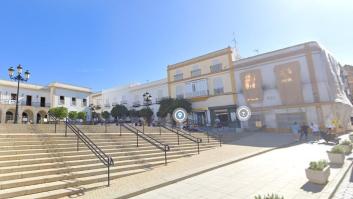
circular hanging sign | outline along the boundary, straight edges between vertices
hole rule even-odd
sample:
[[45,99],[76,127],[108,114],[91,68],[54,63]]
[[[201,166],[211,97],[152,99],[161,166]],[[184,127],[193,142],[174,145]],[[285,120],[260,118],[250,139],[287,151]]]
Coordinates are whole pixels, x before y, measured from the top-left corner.
[[185,109],[182,108],[178,108],[174,110],[173,113],[173,119],[176,121],[174,122],[180,123],[184,123],[182,122],[186,121],[187,117],[187,113]]
[[250,119],[251,115],[251,110],[246,106],[242,106],[238,107],[236,112],[237,114],[238,119],[241,121],[248,121],[246,120]]

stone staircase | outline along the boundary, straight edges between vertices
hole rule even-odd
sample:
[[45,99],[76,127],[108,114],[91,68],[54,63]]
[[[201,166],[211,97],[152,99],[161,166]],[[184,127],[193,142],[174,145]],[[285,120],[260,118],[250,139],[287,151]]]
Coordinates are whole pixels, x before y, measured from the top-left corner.
[[[107,169],[99,159],[81,142],[77,145],[77,139],[73,133],[68,129],[67,137],[64,136],[65,129],[65,125],[58,125],[54,134],[54,125],[28,125],[0,124],[0,199],[5,198],[58,198],[71,195],[73,197],[78,196],[88,190],[98,188],[107,185]],[[116,179],[150,170],[153,168],[164,165],[164,152],[142,139],[139,140],[139,147],[136,146],[136,135],[132,133],[122,126],[120,135],[120,126],[108,125],[106,131],[104,126],[88,126],[78,126],[93,142],[114,159],[115,165],[110,168],[111,173],[109,178]],[[164,129],[160,135],[158,127],[148,127],[145,132],[149,135],[162,142],[170,145],[171,150],[167,152],[168,163],[183,157],[197,154],[197,148],[195,144],[180,137],[180,142],[178,146],[176,134]],[[201,143],[200,150],[206,150],[218,146],[218,141],[212,138],[209,143],[205,142]],[[200,133],[199,135],[204,140],[206,135]]]

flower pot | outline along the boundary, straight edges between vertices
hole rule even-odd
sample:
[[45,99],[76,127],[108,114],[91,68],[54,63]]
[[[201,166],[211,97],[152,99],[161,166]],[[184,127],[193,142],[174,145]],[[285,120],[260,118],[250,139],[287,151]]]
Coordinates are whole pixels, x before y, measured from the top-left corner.
[[321,171],[319,170],[312,170],[308,168],[305,170],[307,179],[309,180],[309,182],[317,184],[325,184],[327,182],[330,175],[330,167],[328,166]]
[[345,160],[345,154],[341,153],[332,153],[328,151],[329,152],[327,152],[330,163],[335,164],[343,165]]
[[340,145],[343,147],[346,155],[351,153],[352,151],[352,145],[342,145],[344,144]]
[[350,133],[349,138],[353,143],[353,134],[351,134]]

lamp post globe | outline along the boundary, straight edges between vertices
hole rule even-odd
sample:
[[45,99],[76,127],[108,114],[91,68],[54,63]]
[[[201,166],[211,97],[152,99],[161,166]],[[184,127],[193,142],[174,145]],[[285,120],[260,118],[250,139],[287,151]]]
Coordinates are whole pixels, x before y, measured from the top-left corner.
[[23,69],[23,67],[19,64],[17,67],[17,74],[15,74],[15,71],[13,67],[10,67],[8,70],[8,72],[9,78],[15,81],[17,81],[17,86],[16,103],[16,107],[15,111],[14,122],[15,124],[18,123],[18,102],[19,92],[20,82],[27,82],[30,77],[30,73],[27,69],[25,73],[24,72],[24,76],[22,75]]

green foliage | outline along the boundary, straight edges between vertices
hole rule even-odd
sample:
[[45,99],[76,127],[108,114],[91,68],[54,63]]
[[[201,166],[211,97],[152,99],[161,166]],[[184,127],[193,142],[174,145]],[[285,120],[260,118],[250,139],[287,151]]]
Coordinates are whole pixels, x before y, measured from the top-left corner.
[[135,117],[139,117],[140,115],[139,116],[139,111],[137,111],[134,109],[130,109],[128,112],[129,117],[134,118]]
[[110,113],[108,111],[105,111],[101,114],[102,116],[105,120],[108,120],[110,116]]
[[352,144],[353,143],[349,140],[345,140],[341,142],[340,145],[347,145],[351,146]]
[[331,153],[344,154],[345,152],[345,148],[344,147],[340,145],[337,145],[333,147],[332,148],[330,151]]
[[163,99],[161,99],[160,104],[159,111],[158,109],[157,116],[160,117],[165,117],[169,114],[168,113],[172,114],[175,109],[178,108],[184,108],[188,113],[192,111],[192,106],[190,102],[188,100],[184,99],[165,98]]
[[153,112],[151,108],[147,107],[143,108],[139,111],[140,116],[144,118],[147,123],[150,124],[152,120]]
[[65,107],[54,107],[56,108],[51,108],[49,111],[49,113],[53,115],[55,117],[59,119],[63,119],[67,117],[68,113],[68,109]]
[[279,196],[276,194],[266,194],[268,195],[260,196],[262,195],[255,196],[255,199],[284,199],[284,197],[283,196]]
[[128,113],[129,113],[127,108],[123,105],[115,105],[111,111],[111,112],[112,117],[114,117],[116,121],[117,118],[122,119],[126,117],[127,115],[128,117]]
[[78,112],[78,114],[77,118],[79,119],[86,120],[86,112]]
[[262,195],[255,196],[255,199],[284,199],[284,197],[282,196],[280,196],[276,194],[266,194],[268,195],[260,196]]
[[71,111],[68,113],[68,117],[72,120],[76,120],[78,116],[78,115],[77,111]]
[[324,168],[328,166],[328,162],[325,160],[321,160],[317,161],[313,161],[309,163],[309,169],[314,170],[322,171]]

